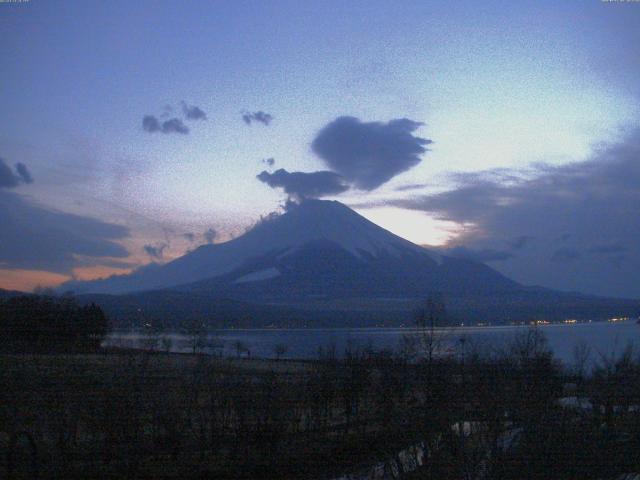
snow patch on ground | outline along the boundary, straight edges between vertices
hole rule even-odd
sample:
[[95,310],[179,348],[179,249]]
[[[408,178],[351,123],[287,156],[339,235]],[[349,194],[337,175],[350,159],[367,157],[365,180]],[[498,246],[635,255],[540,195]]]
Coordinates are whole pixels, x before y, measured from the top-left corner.
[[277,277],[281,274],[277,268],[271,267],[270,268],[253,272],[236,279],[234,283],[244,283],[248,282],[265,280]]
[[[381,228],[344,205],[334,201],[308,200],[282,215],[261,223],[242,236],[221,244],[204,245],[191,252],[164,265],[156,267],[143,267],[132,274],[85,282],[70,282],[63,287],[83,293],[103,293],[118,294],[177,286],[212,278],[229,273],[252,260],[276,251],[280,259],[312,242],[328,241],[336,244],[360,259],[368,254],[375,257],[385,253],[398,258],[415,254],[431,256],[438,264],[442,260],[429,251]],[[238,279],[238,283],[269,279],[281,274],[272,269],[267,273],[253,273]]]

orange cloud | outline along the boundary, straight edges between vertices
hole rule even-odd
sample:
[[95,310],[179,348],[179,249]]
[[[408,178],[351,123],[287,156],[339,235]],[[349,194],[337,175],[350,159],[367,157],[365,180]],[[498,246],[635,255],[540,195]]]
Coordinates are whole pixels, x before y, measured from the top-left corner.
[[112,275],[121,275],[130,273],[132,269],[119,268],[97,265],[99,266],[83,267],[78,267],[73,270],[74,276],[76,280],[90,280],[108,277]]
[[131,269],[114,268],[103,266],[93,266],[91,267],[80,267],[73,270],[74,276],[65,275],[46,271],[15,269],[0,269],[0,289],[13,290],[28,292],[32,291],[37,287],[56,287],[65,282],[74,278],[80,280],[89,280],[111,276],[130,273]]
[[70,276],[44,271],[13,269],[0,269],[0,288],[9,290],[30,291],[39,286],[46,287],[54,287],[72,278]]

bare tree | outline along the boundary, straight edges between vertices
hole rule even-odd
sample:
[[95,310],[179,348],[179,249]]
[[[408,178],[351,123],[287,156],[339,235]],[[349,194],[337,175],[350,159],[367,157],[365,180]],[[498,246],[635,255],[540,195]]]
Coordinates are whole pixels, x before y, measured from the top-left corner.
[[240,340],[235,340],[234,345],[236,352],[237,358],[240,358],[243,353],[246,353],[248,357],[249,355],[250,357],[250,351],[246,343]]
[[221,358],[223,356],[225,344],[225,341],[216,335],[209,335],[208,342],[208,346],[211,350],[214,353]]
[[404,346],[408,351],[412,350],[424,360],[426,361],[429,366],[433,365],[436,356],[442,353],[442,350],[448,335],[442,328],[448,325],[448,321],[447,314],[444,302],[439,295],[429,296],[421,308],[416,313],[415,321],[416,329],[416,335],[412,338],[408,338],[404,340]]
[[288,350],[288,346],[285,344],[276,344],[274,347],[274,352],[276,356],[276,360],[279,361],[282,355],[284,355]]
[[157,349],[160,338],[159,337],[159,329],[149,322],[144,324],[140,337],[138,340],[139,347],[147,351],[152,351]]
[[188,337],[188,344],[193,354],[200,352],[206,347],[207,341],[207,331],[205,325],[201,322],[197,321],[193,321],[188,324],[186,328],[186,333]]

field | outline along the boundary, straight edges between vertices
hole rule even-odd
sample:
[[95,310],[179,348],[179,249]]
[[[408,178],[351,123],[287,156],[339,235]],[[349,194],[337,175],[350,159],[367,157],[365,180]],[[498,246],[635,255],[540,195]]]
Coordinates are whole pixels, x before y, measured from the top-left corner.
[[[380,432],[366,426],[362,407],[349,418],[333,403],[339,402],[339,392],[330,390],[338,386],[320,373],[317,365],[299,362],[223,359],[200,355],[121,353],[79,355],[1,355],[0,376],[3,387],[0,405],[0,449],[9,450],[10,434],[28,432],[19,437],[13,466],[2,466],[29,478],[36,469],[40,476],[54,478],[132,477],[175,478],[204,475],[220,478],[294,478],[321,477],[332,472],[337,474],[373,459]],[[385,438],[385,447],[401,447]]]
[[588,375],[577,366],[564,370],[554,361],[537,331],[530,331],[515,340],[508,350],[498,353],[466,352],[466,357],[442,359],[431,355],[425,342],[420,360],[405,354],[351,350],[339,359],[330,351],[313,361],[266,360],[120,350],[89,354],[0,355],[0,453],[5,460],[0,466],[0,478],[235,478],[329,479],[360,471],[360,478],[391,478],[393,470],[404,478],[519,478],[522,471],[532,472],[531,478],[610,478],[640,469],[637,453],[640,443],[640,364],[630,351],[604,364]]

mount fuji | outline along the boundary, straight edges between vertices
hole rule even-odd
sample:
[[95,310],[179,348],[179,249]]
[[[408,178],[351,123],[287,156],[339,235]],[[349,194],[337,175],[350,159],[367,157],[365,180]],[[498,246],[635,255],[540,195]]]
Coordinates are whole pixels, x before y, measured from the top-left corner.
[[198,291],[219,289],[257,292],[260,288],[273,293],[282,286],[282,294],[289,298],[295,293],[320,296],[331,294],[345,297],[395,294],[404,295],[443,292],[514,290],[517,284],[481,263],[444,256],[414,244],[378,226],[337,201],[307,200],[283,214],[261,222],[247,233],[226,243],[205,245],[164,265],[150,264],[130,274],[92,281],[66,283],[63,288],[80,293],[96,293],[119,294],[170,288]]
[[206,316],[213,305],[230,302],[267,308],[293,308],[299,311],[376,312],[377,317],[411,311],[427,297],[434,294],[442,295],[449,309],[458,317],[477,321],[489,319],[503,321],[528,318],[555,318],[638,313],[640,302],[601,298],[520,285],[484,264],[470,260],[441,255],[414,244],[376,225],[337,201],[307,200],[282,214],[261,222],[242,236],[225,243],[206,245],[164,265],[150,264],[128,275],[86,282],[68,282],[62,288],[110,305],[129,305],[122,311],[159,310],[161,305],[176,310]]

